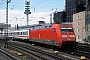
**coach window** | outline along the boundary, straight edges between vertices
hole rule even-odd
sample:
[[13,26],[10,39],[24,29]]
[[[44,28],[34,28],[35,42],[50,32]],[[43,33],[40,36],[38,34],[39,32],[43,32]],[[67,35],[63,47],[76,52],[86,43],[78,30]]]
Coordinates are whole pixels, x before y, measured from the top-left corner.
[[17,32],[17,35],[19,35],[19,32]]
[[21,32],[19,32],[19,35],[21,35]]
[[22,36],[22,31],[21,34]]
[[28,31],[27,30],[26,35],[28,35]]
[[27,35],[27,32],[23,32],[23,35]]
[[25,35],[25,32],[23,32],[23,35]]

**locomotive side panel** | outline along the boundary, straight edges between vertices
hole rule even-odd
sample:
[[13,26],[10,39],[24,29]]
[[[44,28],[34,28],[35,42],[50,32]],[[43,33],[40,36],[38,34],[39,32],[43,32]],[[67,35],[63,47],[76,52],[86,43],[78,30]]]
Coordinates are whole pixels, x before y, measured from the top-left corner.
[[46,29],[47,28],[43,29],[33,30],[30,31],[30,39],[31,37],[33,42],[34,41],[46,44],[54,45],[58,46],[58,39],[57,34],[54,30],[54,28],[48,28]]

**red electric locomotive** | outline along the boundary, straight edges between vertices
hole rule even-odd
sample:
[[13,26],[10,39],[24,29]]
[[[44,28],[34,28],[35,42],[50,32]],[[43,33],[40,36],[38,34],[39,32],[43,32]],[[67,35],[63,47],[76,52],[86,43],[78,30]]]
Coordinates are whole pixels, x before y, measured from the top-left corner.
[[31,28],[26,28],[18,30],[13,31],[12,33],[13,37],[12,35],[13,39],[18,39],[27,41],[25,40],[27,40],[40,43],[47,44],[55,46],[64,46],[62,45],[71,46],[75,46],[76,44],[76,37],[73,29],[72,24],[46,24],[42,25],[38,25]]
[[31,28],[29,32],[29,41],[39,42],[40,43],[52,45],[57,46],[68,45],[66,44],[73,45],[73,47],[76,43],[76,37],[73,29],[72,24],[44,24],[46,25],[41,25],[34,27]]

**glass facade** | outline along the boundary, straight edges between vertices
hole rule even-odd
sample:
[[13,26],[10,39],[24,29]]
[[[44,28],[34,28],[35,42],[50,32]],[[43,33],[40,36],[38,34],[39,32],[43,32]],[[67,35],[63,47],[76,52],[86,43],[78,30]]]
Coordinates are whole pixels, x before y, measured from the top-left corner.
[[72,22],[73,20],[73,14],[83,11],[85,11],[85,6],[84,8],[85,4],[85,1],[87,0],[66,0],[66,21],[68,22]]
[[53,20],[54,18],[54,23],[57,23],[66,22],[65,16],[66,18],[65,13],[67,12],[63,11],[62,12],[58,12],[54,13],[54,17]]

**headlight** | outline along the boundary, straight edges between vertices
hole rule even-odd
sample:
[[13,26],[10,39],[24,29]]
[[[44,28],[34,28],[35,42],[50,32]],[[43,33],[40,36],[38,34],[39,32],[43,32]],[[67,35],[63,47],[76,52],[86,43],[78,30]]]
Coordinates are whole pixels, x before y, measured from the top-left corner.
[[67,35],[62,35],[62,37],[67,37]]
[[75,37],[75,35],[70,35],[70,37]]

